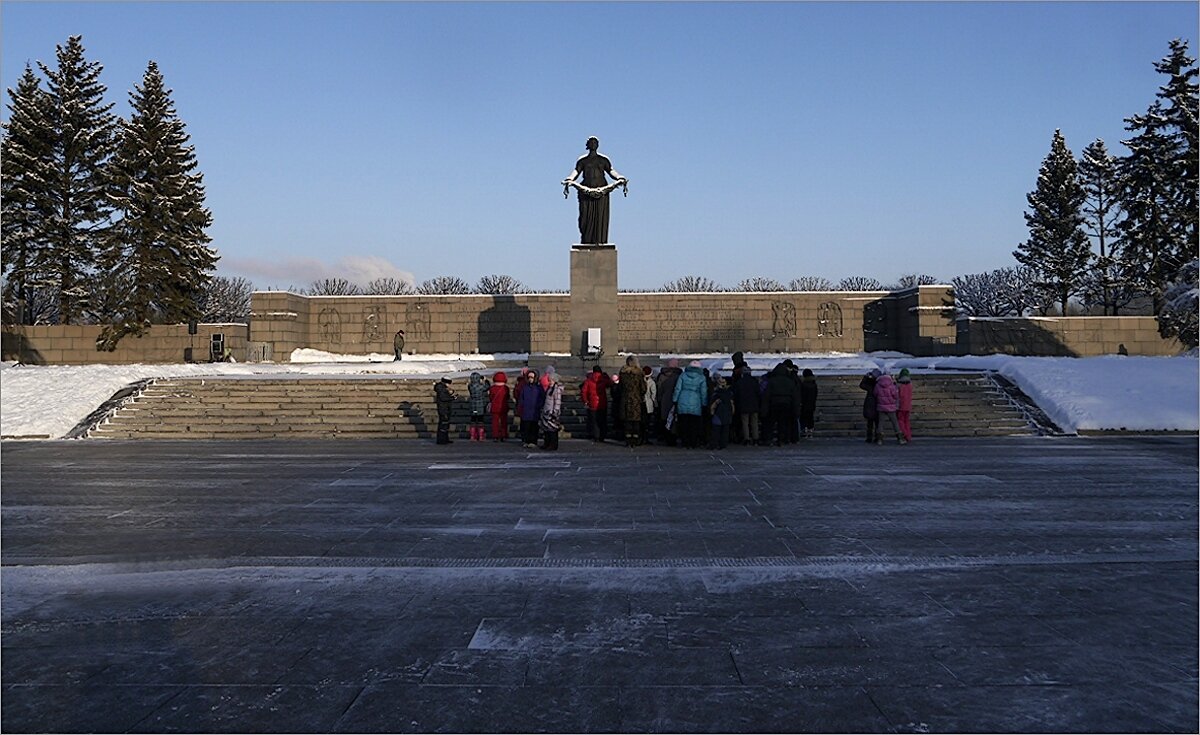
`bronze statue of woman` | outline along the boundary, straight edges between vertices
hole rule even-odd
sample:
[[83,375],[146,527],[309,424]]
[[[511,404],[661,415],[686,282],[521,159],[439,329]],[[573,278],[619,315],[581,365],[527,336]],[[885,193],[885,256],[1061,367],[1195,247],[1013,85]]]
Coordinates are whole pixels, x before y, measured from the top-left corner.
[[[627,185],[627,179],[614,169],[608,158],[598,152],[599,140],[594,136],[587,139],[586,146],[588,153],[578,159],[572,172],[563,181],[565,194],[569,186],[578,189],[580,243],[589,245],[608,244],[609,206],[609,193],[618,186]],[[575,181],[582,175],[582,182]],[[608,177],[614,180],[611,184]]]

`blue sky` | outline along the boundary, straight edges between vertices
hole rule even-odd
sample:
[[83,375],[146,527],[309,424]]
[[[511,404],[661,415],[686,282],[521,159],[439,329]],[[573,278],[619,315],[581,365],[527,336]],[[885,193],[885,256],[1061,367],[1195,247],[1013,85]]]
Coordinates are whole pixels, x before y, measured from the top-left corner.
[[1152,68],[1174,37],[1185,38],[1195,57],[1196,3],[23,3],[0,4],[3,88],[13,88],[27,61],[53,64],[55,45],[79,33],[121,115],[149,60],[157,61],[193,141],[206,182],[219,274],[248,276],[258,287],[304,286],[316,278],[459,275],[472,284],[482,275],[505,273],[534,288],[567,288],[570,244],[578,239],[574,196],[565,201],[559,184],[592,134],[630,184],[628,198],[613,194],[610,239],[619,247],[621,288],[652,289],[683,275],[703,275],[731,287],[743,278],[869,275],[887,283],[910,271],[948,278],[1014,264],[1010,252],[1027,235],[1022,214],[1056,127],[1076,154],[1097,137],[1122,154],[1123,118],[1144,111],[1165,79]]

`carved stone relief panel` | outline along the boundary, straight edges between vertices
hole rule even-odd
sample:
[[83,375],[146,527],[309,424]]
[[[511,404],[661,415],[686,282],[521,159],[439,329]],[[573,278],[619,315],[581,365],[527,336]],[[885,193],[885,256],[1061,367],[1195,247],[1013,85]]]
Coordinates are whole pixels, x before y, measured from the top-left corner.
[[384,327],[387,315],[386,306],[368,306],[363,309],[363,343],[375,343],[389,341],[385,338]]
[[772,303],[773,319],[773,331],[775,335],[789,338],[795,336],[797,332],[796,312],[796,308],[794,304],[787,302],[777,301]]
[[843,336],[843,317],[840,305],[835,302],[824,302],[818,306],[818,337],[834,337],[839,338]]
[[318,313],[318,331],[321,342],[325,344],[336,344],[342,342],[341,331],[341,317],[338,311],[332,307],[325,307]]
[[407,312],[406,327],[407,337],[419,339],[431,339],[431,317],[428,304],[422,303],[409,304]]

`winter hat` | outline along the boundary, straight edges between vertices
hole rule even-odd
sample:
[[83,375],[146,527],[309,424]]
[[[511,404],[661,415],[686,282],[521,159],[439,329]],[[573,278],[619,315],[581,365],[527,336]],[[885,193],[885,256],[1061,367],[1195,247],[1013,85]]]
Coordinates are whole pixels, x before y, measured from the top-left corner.
[[694,360],[689,363],[689,367],[692,367],[701,368],[702,366],[699,360]]
[[910,374],[908,368],[902,368],[897,377],[897,382],[905,383],[911,382]]
[[493,378],[493,382],[498,383],[506,383],[507,379],[506,374],[501,371],[495,373]]
[[785,359],[783,363],[786,368],[791,369],[795,367],[793,361],[789,358]]
[[802,375],[807,378],[815,377],[812,370],[806,367],[803,371]]
[[441,382],[446,383],[448,384],[452,382],[452,379],[448,376],[442,376],[441,381]]
[[649,366],[644,366],[642,369],[643,374],[647,376],[651,375],[653,369]]
[[878,378],[883,374],[878,368],[874,368],[868,372],[869,377]]

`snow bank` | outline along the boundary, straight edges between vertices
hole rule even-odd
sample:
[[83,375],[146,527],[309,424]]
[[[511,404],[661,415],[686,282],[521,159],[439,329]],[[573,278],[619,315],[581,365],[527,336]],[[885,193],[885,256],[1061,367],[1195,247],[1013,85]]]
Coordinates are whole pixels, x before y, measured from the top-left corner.
[[1193,356],[1157,357],[1111,355],[1085,358],[1057,357],[1020,357],[992,355],[937,358],[911,358],[882,361],[893,372],[905,367],[975,370],[993,370],[1016,384],[1040,406],[1060,427],[1069,432],[1084,430],[1118,430],[1141,431],[1173,430],[1200,431],[1200,361]]
[[[1088,358],[1016,357],[1002,355],[922,358],[896,353],[814,353],[790,355],[744,353],[747,362],[758,375],[786,358],[819,374],[859,374],[876,367],[893,373],[904,367],[917,374],[937,370],[995,371],[1020,386],[1063,430],[1200,431],[1200,361],[1196,356],[1162,357],[1109,356]],[[388,355],[353,356],[299,350],[294,363],[50,366],[34,366],[0,363],[0,432],[5,436],[61,437],[121,388],[133,382],[153,377],[224,376],[248,379],[287,375],[362,377],[385,376],[418,377],[449,375],[461,378],[475,370],[487,371],[492,360],[523,361],[525,354],[465,355],[407,355],[397,363]],[[733,368],[729,354],[663,355],[664,359],[677,358],[683,366],[695,360],[715,372]]]

